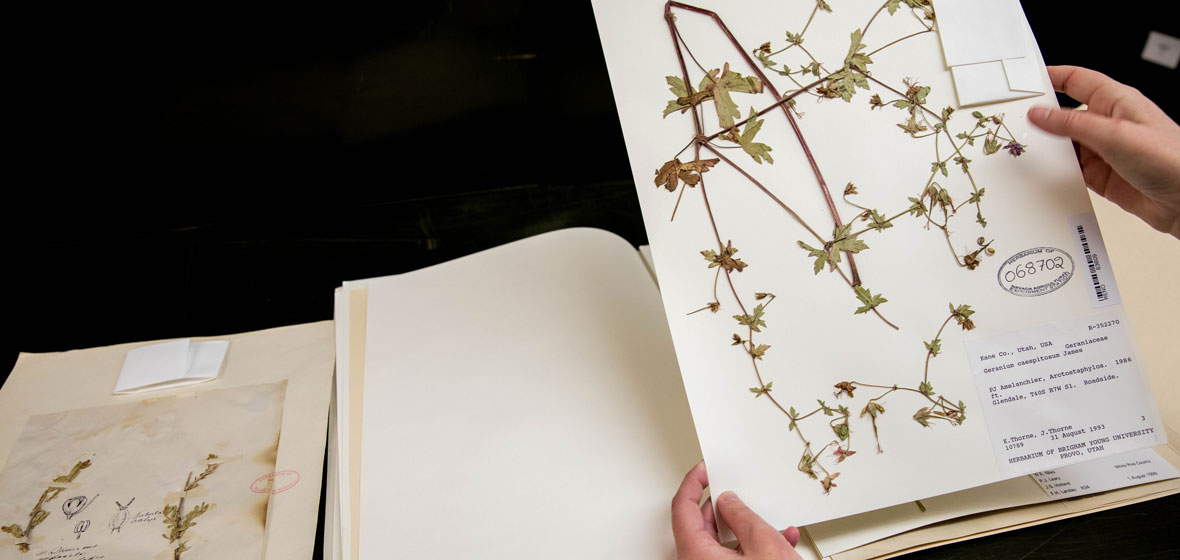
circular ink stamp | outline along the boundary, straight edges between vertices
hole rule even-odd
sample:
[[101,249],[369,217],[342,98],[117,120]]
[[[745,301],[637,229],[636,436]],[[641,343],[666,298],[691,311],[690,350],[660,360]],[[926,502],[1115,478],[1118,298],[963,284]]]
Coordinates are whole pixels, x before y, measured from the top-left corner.
[[1019,252],[1007,259],[998,269],[997,278],[999,285],[1008,293],[1023,297],[1032,297],[1044,295],[1055,291],[1066,284],[1073,276],[1075,268],[1073,259],[1065,250],[1049,247],[1036,247]]
[[290,470],[284,470],[261,476],[251,484],[250,490],[255,493],[261,493],[278,494],[287,491],[296,485],[300,481],[300,476],[298,472]]

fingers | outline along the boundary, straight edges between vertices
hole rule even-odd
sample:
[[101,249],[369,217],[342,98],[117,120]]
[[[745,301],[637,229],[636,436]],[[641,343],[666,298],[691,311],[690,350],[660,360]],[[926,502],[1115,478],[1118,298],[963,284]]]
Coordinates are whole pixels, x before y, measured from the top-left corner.
[[1090,110],[1100,115],[1126,119],[1145,124],[1164,116],[1164,112],[1137,90],[1121,83],[1097,71],[1073,66],[1052,66],[1047,67],[1051,81],[1055,90],[1066,94],[1077,101],[1087,104]]
[[1088,104],[1096,91],[1101,87],[1110,83],[1115,84],[1119,83],[1101,73],[1081,67],[1071,66],[1048,66],[1047,69],[1055,91],[1063,93],[1080,102]]
[[1084,111],[1069,109],[1055,109],[1044,107],[1033,107],[1028,112],[1028,119],[1039,128],[1052,134],[1069,137],[1084,145],[1089,146],[1102,154],[1123,137],[1123,129],[1128,125],[1135,126],[1128,123],[1094,114],[1090,111]]
[[782,535],[786,538],[791,547],[797,547],[800,537],[799,531],[796,527],[792,526],[781,531]]
[[709,497],[701,507],[701,511],[706,532],[707,532],[714,541],[719,541],[714,510],[711,497]]
[[747,554],[759,555],[768,554],[784,554],[792,550],[786,538],[743,503],[733,492],[728,491],[720,495],[717,500],[719,513],[737,537],[743,551]]
[[703,461],[692,468],[686,475],[672,501],[672,528],[677,550],[683,552],[694,548],[711,544],[719,546],[706,528],[705,517],[699,505],[704,489],[709,484]]

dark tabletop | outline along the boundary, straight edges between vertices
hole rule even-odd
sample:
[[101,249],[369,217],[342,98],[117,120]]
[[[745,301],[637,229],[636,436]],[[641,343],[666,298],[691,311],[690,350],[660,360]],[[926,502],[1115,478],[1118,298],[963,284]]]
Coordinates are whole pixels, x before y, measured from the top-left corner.
[[[638,245],[647,242],[589,3],[504,0],[488,3],[429,0],[400,4],[399,12],[324,7],[257,12],[200,7],[140,9],[43,7],[11,11],[8,82],[9,172],[4,191],[5,317],[12,330],[3,342],[0,376],[6,376],[19,351],[54,351],[160,338],[224,334],[332,318],[332,290],[345,280],[405,272],[550,230],[583,225],[612,231]],[[1180,35],[1165,5],[1122,5],[1094,2],[1070,3],[1066,14],[1055,2],[1024,5],[1048,64],[1085,64],[1138,87],[1177,118],[1176,72],[1138,59],[1149,29]],[[1180,495],[923,552],[922,558],[1180,558]]]

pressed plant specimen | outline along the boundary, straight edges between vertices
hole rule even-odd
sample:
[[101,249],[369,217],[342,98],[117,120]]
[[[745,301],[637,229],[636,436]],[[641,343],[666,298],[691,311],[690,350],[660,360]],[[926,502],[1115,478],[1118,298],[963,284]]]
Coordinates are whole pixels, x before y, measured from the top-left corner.
[[[18,523],[0,527],[0,531],[13,535],[17,540],[17,546],[21,552],[29,552],[30,548],[29,539],[34,528],[43,522],[49,515],[49,511],[42,507],[52,501],[68,488],[65,486],[55,486],[51,483],[46,488],[29,514],[29,521],[23,529]],[[66,484],[71,483],[76,479],[80,472],[91,465],[90,460],[83,460],[76,463],[70,470],[68,474],[54,477],[52,482]]]
[[173,546],[173,560],[180,560],[182,553],[190,549],[184,539],[185,534],[189,529],[197,524],[195,519],[208,511],[210,504],[204,502],[186,512],[185,503],[188,493],[197,488],[202,481],[216,471],[221,463],[216,461],[219,457],[214,454],[209,454],[206,460],[206,469],[194,478],[194,473],[190,471],[184,485],[182,493],[176,505],[166,504],[163,510],[163,521],[169,531],[162,536]]
[[[767,325],[766,315],[776,296],[769,292],[754,292],[752,300],[743,300],[735,279],[749,265],[714,214],[705,177],[715,168],[728,167],[784,213],[785,219],[799,227],[804,238],[795,243],[811,260],[813,274],[829,271],[846,284],[857,303],[851,315],[873,315],[892,329],[899,329],[880,309],[889,299],[865,285],[866,271],[859,267],[855,256],[869,249],[865,237],[872,232],[883,235],[906,219],[943,236],[956,267],[974,271],[986,256],[994,253],[992,241],[981,236],[970,250],[959,251],[952,237],[953,223],[969,209],[974,211],[976,225],[987,228],[983,205],[986,192],[972,173],[971,147],[988,156],[1004,150],[1015,158],[1026,150],[1007,127],[1003,115],[973,112],[968,122],[952,107],[928,108],[929,87],[907,77],[894,86],[872,73],[873,56],[894,45],[937,30],[934,6],[930,0],[887,0],[879,5],[865,24],[849,33],[849,49],[841,62],[820,62],[804,45],[812,20],[833,9],[823,0],[817,0],[800,32],[786,31],[786,45],[776,50],[769,41],[752,50],[745,49],[716,12],[675,1],[666,3],[664,14],[679,66],[679,74],[664,78],[673,96],[663,109],[664,119],[690,114],[692,137],[655,172],[655,185],[678,195],[670,217],[675,220],[682,198],[690,188],[699,193],[715,246],[700,251],[713,275],[711,299],[688,314],[722,311],[722,294],[732,294],[733,318],[746,334],[733,334],[730,344],[740,347],[750,360],[757,384],[749,389],[756,399],[763,397],[786,416],[788,431],[795,432],[804,447],[797,470],[821,482],[825,493],[835,487],[836,472],[829,471],[821,459],[831,448],[837,464],[851,456],[850,408],[816,399],[818,407],[801,412],[780,402],[759,368],[771,346],[754,340]],[[895,134],[908,141],[928,143],[933,157],[926,180],[899,199],[896,209],[886,211],[857,203],[858,188],[850,182],[843,189],[840,200],[856,214],[846,221],[799,124],[799,98],[807,96],[837,104],[854,102],[861,90],[872,95],[865,100],[871,110],[901,111]],[[803,151],[832,221],[829,227],[809,223],[777,190],[726,154],[739,148],[757,165],[774,165],[773,148],[757,139],[770,113],[781,113]],[[950,314],[927,346],[922,381],[914,386],[870,384],[854,380],[837,383],[837,397],[851,397],[857,388],[881,388],[885,392],[869,400],[860,414],[872,423],[876,438],[878,417],[884,413],[883,399],[895,391],[913,392],[927,401],[912,417],[925,428],[940,420],[959,426],[965,419],[965,405],[934,393],[929,362],[941,352],[942,330],[953,320],[966,331],[974,327],[970,305],[950,305]],[[736,52],[734,59],[714,69],[703,66],[682,35],[675,15],[679,12],[709,16]],[[865,41],[873,22],[883,15],[913,18],[913,32],[891,39],[882,39],[873,51]],[[821,448],[804,435],[800,422],[822,414],[836,439]],[[743,113],[737,99],[767,93],[775,99],[768,106]],[[766,72],[785,77],[794,87],[780,93]]]

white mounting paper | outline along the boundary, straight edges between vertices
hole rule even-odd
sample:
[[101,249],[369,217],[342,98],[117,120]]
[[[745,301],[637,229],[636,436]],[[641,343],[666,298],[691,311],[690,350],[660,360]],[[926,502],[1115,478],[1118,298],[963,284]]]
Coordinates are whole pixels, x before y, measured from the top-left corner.
[[[1000,103],[983,112],[1001,116],[1025,154],[983,153],[982,138],[962,150],[972,162],[972,180],[987,191],[982,203],[988,227],[974,223],[975,209],[963,206],[949,241],[937,229],[911,217],[883,233],[869,232],[862,238],[871,248],[856,256],[864,286],[889,298],[882,308],[901,329],[895,331],[870,314],[855,314],[859,301],[839,274],[812,269],[812,260],[796,242],[815,238],[766,193],[770,192],[826,237],[834,224],[809,161],[782,111],[765,112],[757,140],[773,147],[774,163],[756,163],[740,149],[718,150],[763,184],[764,191],[724,162],[704,173],[703,184],[672,193],[654,184],[654,171],[675,157],[692,161],[693,115],[675,111],[662,115],[672,95],[664,77],[682,74],[661,1],[598,0],[595,11],[671,332],[714,492],[734,490],[774,526],[803,525],[1002,480],[975,385],[963,340],[968,336],[987,337],[1092,314],[1086,282],[1078,268],[1070,278],[1024,293],[996,281],[1002,264],[1039,247],[1074,263],[1083,263],[1067,218],[1092,210],[1070,142],[1043,134],[1024,119],[1031,98]],[[897,127],[908,115],[891,104],[908,79],[931,88],[926,104],[932,111],[953,108],[950,135],[969,130],[979,119],[961,109],[935,33],[920,33],[872,55],[872,77],[893,86],[859,90],[851,102],[798,96],[796,122],[845,222],[856,220],[860,210],[840,200],[845,184],[854,183],[859,190],[853,201],[893,216],[930,183],[935,137],[911,138]],[[710,16],[674,8],[673,20],[694,54],[685,61],[694,88],[706,70],[729,66],[745,76],[754,71],[740,56],[769,40],[773,51],[784,47],[783,29],[800,32],[815,5],[704,0],[692,4],[718,13],[742,48],[736,48]],[[784,409],[813,410],[819,400],[853,409],[849,424],[857,454],[836,466],[832,446],[821,458],[839,477],[830,493],[797,469],[804,447],[784,412],[750,390],[770,381]],[[968,419],[960,425],[921,426],[913,417],[930,402],[915,390],[884,396],[885,414],[877,421],[883,453],[876,453],[871,421],[858,415],[867,401],[897,384],[914,387],[924,380],[925,347],[947,317],[948,303],[972,305],[976,330],[966,333],[953,322],[940,335],[942,353],[929,364],[934,395],[962,401]],[[862,27],[882,4],[868,1],[836,5],[812,18],[805,45],[810,54],[837,70],[849,51],[849,34]],[[757,337],[772,348],[758,362],[761,380],[731,336],[748,330],[735,322],[739,298],[750,310],[764,291],[778,294]],[[880,14],[862,39],[868,53],[921,30],[911,13]],[[714,273],[700,252],[720,249],[730,239],[749,268],[733,273],[733,290],[722,276],[714,297]],[[954,166],[934,179],[961,203],[971,194],[964,174]],[[953,263],[950,248],[960,254],[977,248],[981,236],[996,250],[972,271]],[[836,437],[821,414],[801,422],[817,452]],[[769,107],[776,98],[766,93],[731,95],[743,114]],[[858,388],[855,397],[834,397],[834,383],[851,380],[879,386]],[[720,128],[711,100],[703,108],[707,136]],[[800,87],[769,69],[766,76],[782,93]],[[1040,91],[1052,91],[1047,73],[1034,50]],[[715,297],[721,302],[717,313],[698,311]],[[887,107],[871,108],[871,95],[879,93]],[[942,139],[940,158],[947,158],[948,143]]]

